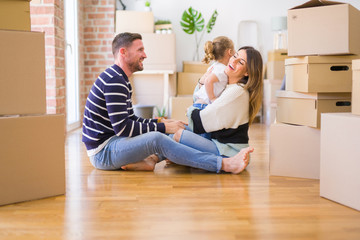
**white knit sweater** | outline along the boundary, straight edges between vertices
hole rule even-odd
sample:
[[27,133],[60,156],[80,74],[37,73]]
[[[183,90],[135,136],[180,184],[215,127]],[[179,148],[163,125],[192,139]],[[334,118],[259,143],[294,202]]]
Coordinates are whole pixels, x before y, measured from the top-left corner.
[[211,132],[213,140],[217,145],[220,154],[228,156],[233,156],[244,147],[248,146],[248,136],[247,134],[249,118],[249,95],[248,91],[244,89],[242,85],[234,84],[229,84],[218,98],[204,109],[200,111],[192,106],[188,109],[189,125],[196,133],[207,132]]

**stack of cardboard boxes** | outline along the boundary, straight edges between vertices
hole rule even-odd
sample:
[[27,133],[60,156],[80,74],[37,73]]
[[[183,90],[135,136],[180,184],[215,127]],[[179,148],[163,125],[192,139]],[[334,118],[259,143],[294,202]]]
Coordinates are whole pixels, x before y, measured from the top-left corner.
[[278,49],[276,50],[272,50],[268,52],[268,60],[266,70],[266,79],[264,79],[264,87],[263,110],[263,120],[265,124],[269,125],[275,121],[276,115],[277,104],[276,91],[280,89],[282,84],[283,79],[285,75],[285,60],[287,57],[287,49]]
[[351,5],[326,1],[312,0],[300,6],[288,10],[288,54],[290,58],[285,59],[286,91],[277,91],[277,124],[273,124],[270,129],[270,174],[274,175],[320,179],[320,143],[321,113],[351,112],[352,71],[352,61],[360,51],[360,29],[356,27],[360,21],[360,12]]
[[137,11],[128,11],[118,10],[116,13],[116,20],[115,24],[116,34],[123,32],[133,32],[141,34],[147,57],[144,62],[144,71],[134,73],[130,80],[134,89],[133,96],[133,102],[135,107],[140,107],[145,105],[156,106],[160,109],[169,107],[168,106],[169,97],[176,95],[176,49],[175,34],[158,34],[154,33],[154,17],[153,12]]
[[31,32],[30,19],[30,2],[26,0],[20,1],[0,1],[0,80],[0,165],[0,205],[65,194],[65,154],[64,150],[65,138],[65,124],[63,115],[46,115],[45,52],[44,33],[36,32]]
[[359,146],[360,140],[360,58],[352,61],[353,78],[352,91],[352,113],[328,113],[322,115],[322,119],[320,163],[320,195],[324,197],[353,208],[360,211],[360,177],[359,173],[360,165],[360,150]]
[[197,84],[199,79],[205,74],[210,64],[204,64],[200,62],[196,62],[184,61],[183,64],[183,72],[178,72],[177,79],[177,92],[176,96],[170,98],[170,108],[171,118],[180,120],[187,121],[186,112],[187,108],[193,104],[193,96],[194,90]]

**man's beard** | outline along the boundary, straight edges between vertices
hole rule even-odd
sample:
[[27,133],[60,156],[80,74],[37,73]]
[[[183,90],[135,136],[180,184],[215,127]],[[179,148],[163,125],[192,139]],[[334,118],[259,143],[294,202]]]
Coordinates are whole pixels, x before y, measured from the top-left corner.
[[135,61],[137,62],[133,62],[129,63],[129,67],[132,72],[142,71],[144,69],[143,66],[141,66],[139,61]]

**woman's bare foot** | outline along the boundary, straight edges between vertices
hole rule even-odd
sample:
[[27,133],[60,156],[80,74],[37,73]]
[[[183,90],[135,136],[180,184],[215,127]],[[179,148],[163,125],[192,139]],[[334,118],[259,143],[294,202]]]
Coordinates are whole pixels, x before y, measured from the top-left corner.
[[249,147],[242,149],[240,152],[233,157],[227,158],[223,158],[222,165],[222,170],[236,174],[240,173],[241,172],[246,168],[249,163],[250,155],[250,153],[254,151],[254,148],[252,147]]
[[158,156],[157,156],[154,154],[153,154],[141,161],[136,163],[126,165],[121,167],[121,169],[129,171],[153,171],[155,167],[155,165],[159,160]]

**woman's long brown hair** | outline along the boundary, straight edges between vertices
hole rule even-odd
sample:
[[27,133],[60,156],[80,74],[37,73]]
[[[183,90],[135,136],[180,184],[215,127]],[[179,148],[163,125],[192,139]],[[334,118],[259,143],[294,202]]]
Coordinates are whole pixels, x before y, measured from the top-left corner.
[[245,84],[245,88],[249,93],[249,124],[251,124],[255,118],[262,105],[263,87],[263,73],[262,75],[263,67],[263,63],[261,55],[257,50],[252,47],[248,46],[244,46],[238,50],[245,50],[247,55],[247,69],[248,75],[237,82]]

